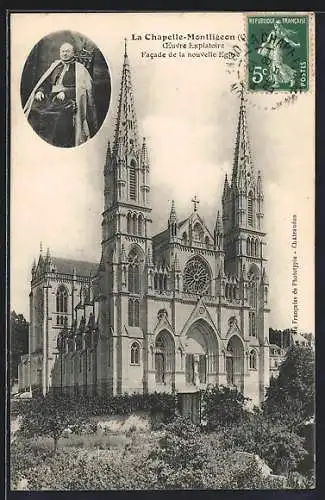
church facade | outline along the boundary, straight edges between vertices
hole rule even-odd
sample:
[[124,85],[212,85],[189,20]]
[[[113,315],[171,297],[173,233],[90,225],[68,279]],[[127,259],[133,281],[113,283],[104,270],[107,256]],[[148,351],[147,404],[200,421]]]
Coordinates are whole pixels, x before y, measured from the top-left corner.
[[128,56],[125,52],[123,66],[115,132],[112,145],[108,144],[104,173],[105,204],[102,219],[101,261],[98,265],[55,258],[48,253],[39,257],[38,263],[33,265],[30,300],[30,354],[23,359],[20,368],[20,386],[41,387],[44,393],[50,390],[60,390],[71,393],[116,394],[139,392],[175,392],[182,395],[184,413],[188,412],[200,390],[212,384],[235,386],[257,405],[263,400],[270,376],[268,325],[269,308],[266,248],[266,235],[263,228],[264,202],[262,174],[254,169],[249,145],[244,95],[241,96],[231,179],[225,178],[220,210],[216,212],[214,228],[208,228],[199,213],[197,197],[193,198],[193,209],[186,219],[180,221],[173,201],[165,230],[153,236],[151,228],[153,216],[150,201],[150,168],[146,141],[138,138],[136,112]]

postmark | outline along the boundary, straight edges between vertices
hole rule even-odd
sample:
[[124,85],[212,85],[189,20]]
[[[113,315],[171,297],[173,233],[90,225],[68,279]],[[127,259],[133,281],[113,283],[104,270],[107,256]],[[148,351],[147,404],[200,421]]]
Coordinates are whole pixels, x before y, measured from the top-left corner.
[[309,88],[309,49],[308,45],[309,33],[309,22],[308,15],[254,15],[247,17],[247,87],[249,91],[258,92],[272,91],[287,92],[307,92]]

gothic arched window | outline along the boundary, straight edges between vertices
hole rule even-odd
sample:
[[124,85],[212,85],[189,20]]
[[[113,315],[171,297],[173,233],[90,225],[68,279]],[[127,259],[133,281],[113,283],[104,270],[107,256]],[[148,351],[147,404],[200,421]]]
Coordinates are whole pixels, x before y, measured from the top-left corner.
[[133,228],[132,232],[135,236],[137,233],[137,217],[135,213],[133,216]]
[[256,369],[257,367],[257,357],[255,349],[250,351],[249,362],[249,368],[252,369]]
[[138,235],[142,236],[143,232],[143,217],[141,213],[138,218]]
[[251,256],[254,257],[255,255],[255,251],[254,240],[252,237],[251,242]]
[[193,240],[196,241],[202,242],[203,238],[204,235],[203,230],[200,224],[198,223],[197,222],[194,226],[193,231]]
[[56,296],[56,312],[61,312],[65,313],[68,312],[68,293],[65,287],[64,286],[60,286],[57,291]]
[[173,340],[170,334],[165,331],[161,331],[158,335],[155,342],[155,377],[157,383],[165,383],[167,376],[174,372],[175,364],[175,348]]
[[163,289],[163,274],[160,273],[159,276],[159,287],[160,293]]
[[250,256],[251,254],[251,241],[249,237],[247,239],[246,246],[246,250],[247,256]]
[[128,262],[129,262],[128,275],[128,284],[129,292],[139,294],[140,292],[140,270],[137,253],[133,250],[132,250],[129,255]]
[[131,365],[139,365],[140,363],[140,347],[138,343],[137,342],[133,342],[133,343],[131,346]]
[[127,215],[127,232],[128,234],[132,234],[132,216],[130,212]]
[[156,272],[154,275],[154,289],[157,290],[158,288],[158,275]]
[[255,241],[255,256],[258,257],[259,257],[259,246],[257,238]]
[[254,218],[253,215],[253,194],[251,190],[248,195],[247,204],[247,217],[248,225],[252,227],[253,227]]
[[255,312],[251,311],[249,313],[249,336],[257,337],[256,336],[256,319]]
[[182,236],[182,240],[184,245],[187,245],[188,241],[187,234],[185,231]]
[[139,300],[135,299],[134,302],[134,326],[139,326],[139,317],[140,313],[139,308]]
[[250,307],[255,309],[257,305],[257,286],[255,281],[252,281],[250,285],[249,296],[249,303]]
[[136,164],[134,160],[132,160],[129,169],[129,196],[131,200],[136,200]]

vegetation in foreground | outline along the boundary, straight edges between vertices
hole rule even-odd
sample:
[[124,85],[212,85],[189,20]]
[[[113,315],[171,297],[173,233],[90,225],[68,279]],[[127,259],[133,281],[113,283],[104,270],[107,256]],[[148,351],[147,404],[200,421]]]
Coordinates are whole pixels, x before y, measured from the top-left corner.
[[[279,377],[271,382],[263,408],[248,411],[245,397],[235,390],[223,387],[215,387],[202,393],[204,427],[197,426],[178,415],[176,396],[166,394],[121,396],[105,400],[82,399],[73,401],[61,395],[52,395],[22,403],[14,410],[20,415],[21,425],[11,445],[11,483],[13,489],[44,490],[216,489],[243,489],[310,488],[314,487],[313,471],[314,467],[313,424],[305,425],[314,415],[314,352],[308,348],[295,346],[290,349],[280,369]],[[100,415],[130,413],[136,409],[150,410],[156,429],[145,434],[131,428],[127,435],[99,434],[93,417]],[[277,476],[267,474],[253,455],[258,455]],[[69,426],[74,434],[69,438],[62,438],[63,432]],[[157,424],[157,415],[161,416],[161,425]]]

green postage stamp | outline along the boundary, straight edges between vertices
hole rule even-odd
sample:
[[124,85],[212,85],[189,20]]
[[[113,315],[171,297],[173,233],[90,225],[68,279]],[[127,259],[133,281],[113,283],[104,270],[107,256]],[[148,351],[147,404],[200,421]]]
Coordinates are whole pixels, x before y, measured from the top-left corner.
[[309,90],[309,79],[308,40],[309,36],[308,23],[308,15],[253,15],[247,17],[247,39],[248,51],[247,55],[248,69],[247,73],[249,90],[254,91],[304,92]]

